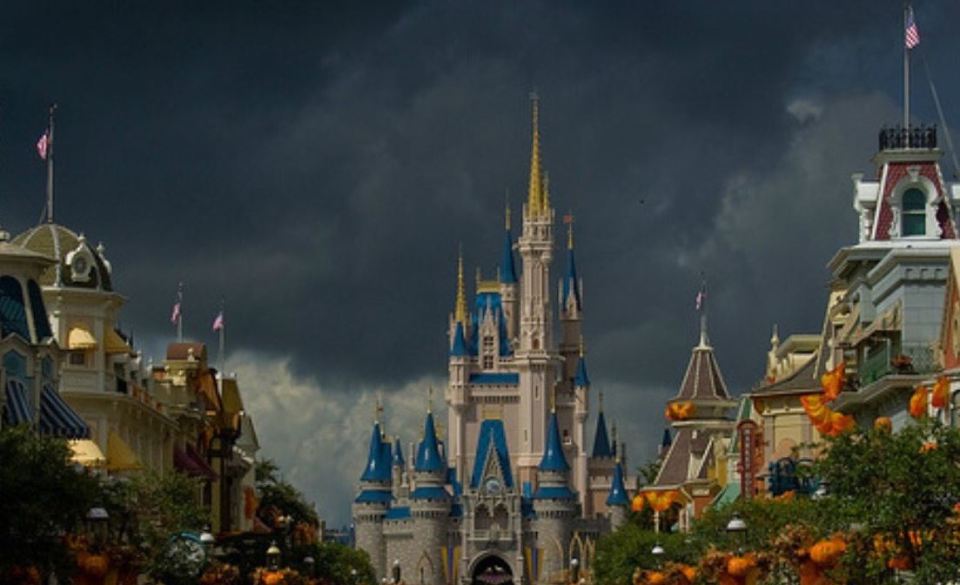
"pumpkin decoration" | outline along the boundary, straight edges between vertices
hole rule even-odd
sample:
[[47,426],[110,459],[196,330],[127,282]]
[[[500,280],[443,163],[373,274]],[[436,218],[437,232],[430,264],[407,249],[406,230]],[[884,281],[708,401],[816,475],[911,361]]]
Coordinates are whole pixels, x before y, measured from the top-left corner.
[[631,503],[631,510],[634,512],[641,512],[645,505],[646,501],[644,496],[642,493],[638,493],[632,498]]
[[840,361],[832,370],[825,373],[821,376],[821,385],[823,389],[823,394],[826,402],[831,402],[838,397],[844,385],[845,371],[845,362]]
[[917,387],[914,393],[909,400],[909,414],[914,418],[921,418],[927,415],[928,395],[928,389],[923,385]]
[[886,433],[892,432],[892,420],[888,417],[883,416],[875,419],[874,424],[874,429],[878,431],[888,432]]
[[748,554],[741,556],[732,556],[728,559],[726,568],[728,573],[732,576],[737,577],[743,577],[747,575],[750,570],[756,567],[756,555]]
[[675,503],[679,500],[679,492],[675,490],[659,491],[651,491],[642,492],[647,502],[655,512],[663,512],[670,508]]
[[810,547],[809,554],[811,560],[822,567],[828,567],[833,565],[846,551],[846,544],[840,537],[833,537],[833,538],[821,540]]
[[283,574],[278,571],[273,571],[271,572],[266,572],[262,577],[262,581],[263,585],[281,585],[284,581]]
[[686,420],[692,417],[695,411],[695,406],[692,401],[681,401],[679,402],[673,402],[668,404],[665,410],[665,415],[668,420],[673,421],[681,421]]
[[101,577],[107,574],[109,564],[107,556],[102,554],[94,554],[85,553],[77,555],[77,564],[82,573],[95,577]]
[[946,376],[939,376],[935,383],[931,395],[931,404],[934,408],[941,409],[945,408],[947,406],[949,395],[949,381]]
[[666,583],[666,576],[663,572],[657,571],[647,571],[645,582],[649,585],[662,585]]

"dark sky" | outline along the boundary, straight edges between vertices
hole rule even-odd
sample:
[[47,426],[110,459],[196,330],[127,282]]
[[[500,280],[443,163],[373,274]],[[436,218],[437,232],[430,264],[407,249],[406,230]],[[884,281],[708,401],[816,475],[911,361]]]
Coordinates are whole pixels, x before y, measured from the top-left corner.
[[[461,241],[470,275],[477,264],[492,276],[499,258],[505,191],[516,209],[525,195],[529,155],[529,91],[541,95],[543,147],[554,203],[576,216],[578,267],[585,281],[586,332],[591,377],[617,409],[636,462],[650,456],[662,422],[662,402],[678,385],[696,335],[695,293],[704,270],[710,285],[710,333],[731,392],[747,390],[762,374],[772,324],[779,323],[782,334],[820,330],[827,278],[824,266],[838,247],[857,241],[850,174],[870,171],[878,127],[898,122],[902,91],[902,26],[899,0],[827,2],[382,2],[127,2],[9,2],[0,18],[0,223],[16,233],[37,222],[43,208],[44,170],[32,147],[44,127],[47,103],[57,100],[57,220],[106,244],[118,290],[130,299],[122,320],[157,358],[173,332],[167,320],[177,281],[185,281],[187,333],[214,342],[209,326],[222,295],[226,300],[231,366],[258,383],[244,388],[249,402],[264,409],[258,428],[266,454],[275,458],[339,521],[359,467],[346,447],[338,480],[321,479],[316,453],[287,445],[318,433],[321,417],[290,423],[292,411],[327,413],[368,401],[374,392],[424,394],[417,382],[445,375],[445,320],[452,307],[456,253]],[[938,85],[948,121],[960,122],[960,85],[953,74],[959,5],[928,1],[915,4],[923,54]],[[914,114],[923,121],[937,121],[923,66],[914,66]],[[366,440],[339,428],[331,440]],[[356,411],[358,429],[370,422]]]

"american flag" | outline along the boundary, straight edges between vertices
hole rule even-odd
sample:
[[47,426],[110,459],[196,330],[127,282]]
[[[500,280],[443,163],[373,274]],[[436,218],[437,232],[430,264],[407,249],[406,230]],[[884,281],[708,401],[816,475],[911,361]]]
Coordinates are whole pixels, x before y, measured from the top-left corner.
[[222,310],[221,310],[216,317],[212,325],[212,329],[214,332],[219,331],[223,329],[225,324],[224,319],[224,314]]
[[47,129],[42,135],[39,139],[36,144],[36,149],[41,159],[45,160],[47,159],[49,142],[49,132]]
[[170,320],[172,324],[177,324],[181,316],[181,304],[179,300],[173,306]]
[[908,6],[907,9],[905,24],[905,47],[910,50],[920,44],[919,32],[915,21],[912,6]]

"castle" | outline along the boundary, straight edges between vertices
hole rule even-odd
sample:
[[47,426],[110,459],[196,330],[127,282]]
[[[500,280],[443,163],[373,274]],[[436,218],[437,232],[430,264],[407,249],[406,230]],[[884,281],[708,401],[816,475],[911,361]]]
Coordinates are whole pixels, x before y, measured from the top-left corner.
[[[448,438],[439,438],[433,413],[427,411],[422,436],[411,462],[405,461],[400,440],[389,440],[378,416],[373,425],[368,458],[353,505],[356,545],[367,552],[379,579],[427,585],[538,583],[563,579],[575,581],[589,570],[596,537],[625,522],[629,500],[624,481],[624,447],[611,440],[601,406],[590,454],[586,442],[590,387],[582,342],[583,292],[574,259],[572,223],[568,218],[566,270],[558,285],[559,340],[555,342],[550,269],[554,254],[555,213],[541,164],[538,98],[532,97],[532,142],[528,196],[522,210],[522,234],[514,243],[508,208],[502,258],[496,281],[478,279],[472,309],[468,306],[461,255],[459,260],[455,306],[449,320],[449,382],[445,392]],[[514,251],[520,254],[522,269],[518,276]]]

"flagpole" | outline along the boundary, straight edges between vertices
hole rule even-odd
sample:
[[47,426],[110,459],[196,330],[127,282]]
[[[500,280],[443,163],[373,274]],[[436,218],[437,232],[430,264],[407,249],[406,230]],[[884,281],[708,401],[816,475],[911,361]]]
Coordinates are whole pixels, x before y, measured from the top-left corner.
[[221,373],[221,380],[225,374],[225,327],[224,304],[223,298],[221,300],[221,309],[220,313],[221,321],[219,329],[219,369]]
[[182,281],[178,287],[178,297],[179,311],[177,321],[177,338],[178,342],[183,342],[183,302]]
[[[903,127],[907,134],[907,140],[904,146],[909,147],[909,116],[910,108],[909,75],[910,70],[909,63],[910,50],[908,44],[904,40],[904,100]],[[908,16],[910,8],[909,2],[904,2],[903,22],[904,24],[903,29],[905,32],[908,24]]]
[[47,223],[53,223],[54,213],[54,129],[54,113],[57,107],[56,102],[50,105],[48,113],[48,129],[46,161],[47,163],[47,194]]

